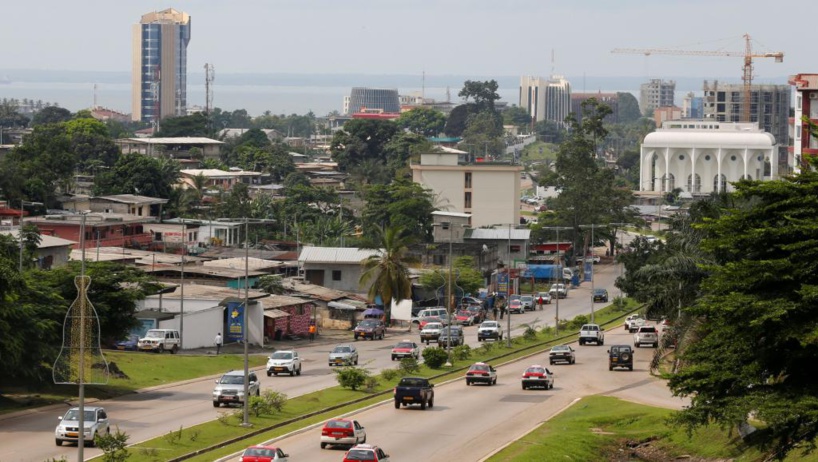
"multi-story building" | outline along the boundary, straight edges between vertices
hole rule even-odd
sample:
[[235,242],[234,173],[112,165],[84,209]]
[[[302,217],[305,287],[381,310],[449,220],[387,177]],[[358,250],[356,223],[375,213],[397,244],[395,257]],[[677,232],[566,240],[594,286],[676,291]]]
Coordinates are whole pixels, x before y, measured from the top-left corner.
[[571,112],[571,90],[570,83],[562,76],[554,75],[548,80],[541,77],[527,76],[522,76],[519,91],[519,107],[524,108],[535,123],[545,120],[552,121],[562,125],[566,116]]
[[351,91],[349,101],[344,100],[344,105],[345,113],[350,115],[368,111],[378,111],[385,113],[399,114],[401,111],[400,101],[397,89],[382,89],[376,88],[354,87]]
[[163,118],[170,116],[182,116],[186,114],[187,100],[187,47],[190,40],[191,19],[188,14],[171,9],[144,14],[139,23],[133,26],[132,101],[132,120],[156,123]]
[[[781,171],[788,168],[787,149],[789,142],[789,123],[790,95],[791,89],[789,85],[761,84],[763,85],[752,85],[750,91],[750,122],[755,122],[761,130],[772,134],[775,138],[779,148],[778,166]],[[703,119],[721,122],[741,122],[744,94],[744,84],[719,84],[716,80],[711,86],[706,80],[703,86],[704,94]]]
[[438,202],[438,208],[445,211],[471,214],[471,226],[476,227],[498,224],[519,223],[520,215],[519,207],[521,166],[504,163],[482,162],[470,162],[468,153],[455,149],[439,147],[437,151],[421,154],[420,164],[412,164],[413,181],[432,191]]
[[739,123],[677,120],[664,122],[661,128],[646,136],[641,147],[640,170],[640,191],[670,192],[677,188],[695,195],[705,195],[714,192],[733,191],[731,183],[744,178],[752,180],[769,180],[778,178],[777,152],[778,147],[772,134],[760,130],[755,123]]
[[704,117],[703,106],[703,97],[699,96],[695,96],[693,92],[689,92],[682,100],[682,117],[686,119],[701,119]]
[[545,98],[547,82],[542,77],[528,76],[522,76],[519,91],[519,107],[524,108],[534,122],[544,120],[545,114]]
[[793,127],[793,142],[789,149],[788,159],[792,161],[796,173],[807,166],[807,158],[818,156],[818,139],[811,135],[808,124],[802,120],[805,115],[814,124],[818,124],[818,74],[797,74],[789,78],[789,84],[795,87],[795,97]]
[[676,85],[675,81],[664,81],[660,79],[652,79],[648,82],[640,85],[640,98],[639,102],[641,114],[648,115],[653,110],[659,107],[670,107],[675,106],[675,89]]

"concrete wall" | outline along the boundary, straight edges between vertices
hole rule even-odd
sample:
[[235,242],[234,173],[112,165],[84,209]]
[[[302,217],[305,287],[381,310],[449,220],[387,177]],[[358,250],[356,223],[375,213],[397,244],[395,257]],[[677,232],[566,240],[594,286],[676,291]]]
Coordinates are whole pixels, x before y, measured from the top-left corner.
[[[323,286],[332,289],[355,293],[364,292],[369,288],[360,288],[359,281],[362,271],[360,263],[350,264],[309,263],[303,263],[303,271],[317,270],[324,272]],[[333,280],[333,270],[341,270],[341,279],[337,281]]]

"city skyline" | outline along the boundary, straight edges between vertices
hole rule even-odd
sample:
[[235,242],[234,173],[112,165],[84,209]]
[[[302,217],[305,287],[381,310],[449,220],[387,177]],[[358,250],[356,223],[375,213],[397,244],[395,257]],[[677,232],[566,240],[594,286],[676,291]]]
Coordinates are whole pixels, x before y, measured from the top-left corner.
[[[708,2],[697,0],[667,4],[634,0],[617,1],[589,0],[579,5],[537,0],[509,0],[503,3],[484,0],[416,0],[282,1],[249,0],[237,3],[185,0],[173,2],[144,1],[131,3],[45,0],[36,4],[19,2],[4,6],[5,14],[13,19],[0,32],[0,40],[15,45],[4,50],[3,68],[102,71],[128,71],[131,61],[129,27],[146,12],[172,8],[189,13],[195,24],[196,39],[188,49],[188,68],[195,71],[212,62],[219,74],[248,73],[332,73],[463,75],[567,75],[656,77],[683,76],[741,77],[742,58],[611,54],[612,48],[675,48],[687,50],[744,51],[742,34],[751,34],[755,52],[785,52],[783,64],[770,59],[755,59],[755,80],[761,83],[780,76],[810,71],[812,62],[809,42],[790,40],[796,30],[808,30],[810,14],[785,15],[787,21],[770,21],[769,4],[759,0]],[[36,14],[38,21],[32,33],[32,22],[21,20]]]

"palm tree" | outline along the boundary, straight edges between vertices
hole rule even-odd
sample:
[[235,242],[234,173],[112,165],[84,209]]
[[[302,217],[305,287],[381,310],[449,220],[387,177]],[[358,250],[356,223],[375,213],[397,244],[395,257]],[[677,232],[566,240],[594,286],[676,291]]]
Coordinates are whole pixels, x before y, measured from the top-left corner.
[[361,286],[371,283],[368,292],[368,297],[373,301],[378,294],[383,301],[387,326],[391,321],[391,303],[393,299],[401,300],[411,298],[411,284],[409,276],[409,271],[406,261],[406,256],[412,237],[406,234],[403,228],[395,227],[390,227],[384,230],[376,229],[376,241],[379,247],[378,253],[371,256],[361,262],[364,270],[359,280]]

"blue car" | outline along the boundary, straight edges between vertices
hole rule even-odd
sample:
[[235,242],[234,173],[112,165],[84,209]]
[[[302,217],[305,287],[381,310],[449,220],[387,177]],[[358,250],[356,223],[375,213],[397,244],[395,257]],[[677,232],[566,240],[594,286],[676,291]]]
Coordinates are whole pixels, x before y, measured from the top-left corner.
[[139,336],[135,334],[130,334],[127,339],[120,341],[115,344],[117,350],[133,351],[137,351],[137,345],[139,338]]

